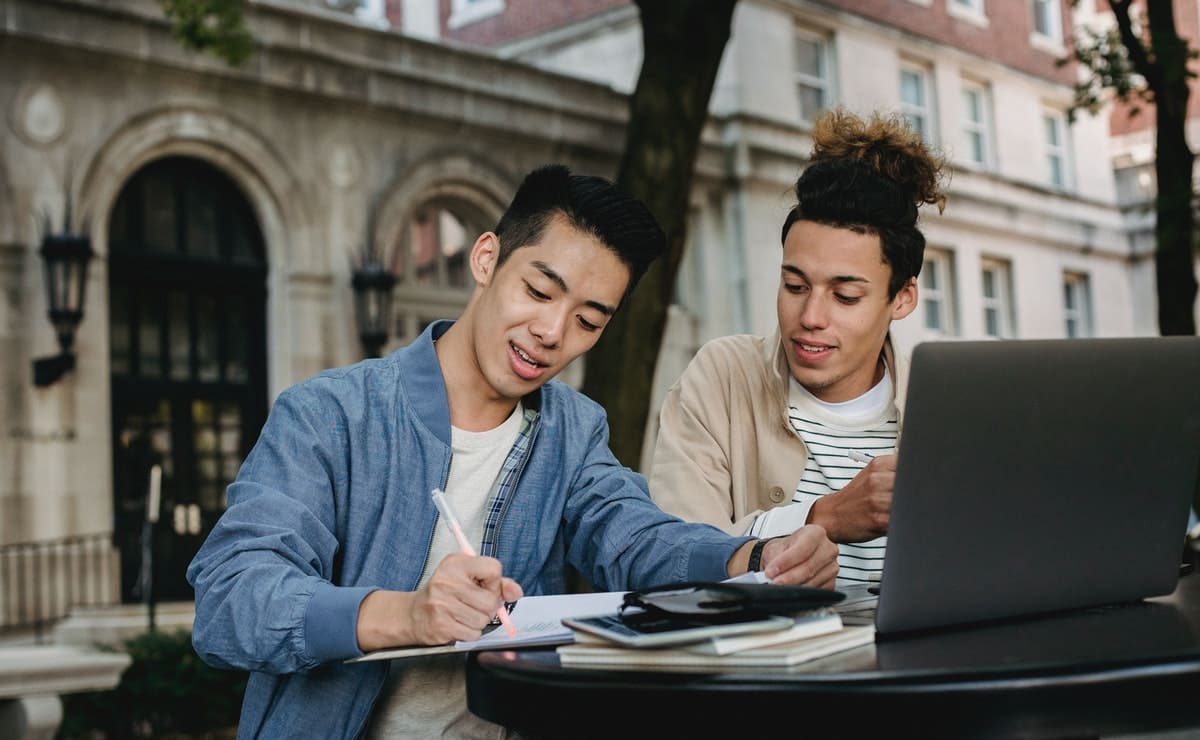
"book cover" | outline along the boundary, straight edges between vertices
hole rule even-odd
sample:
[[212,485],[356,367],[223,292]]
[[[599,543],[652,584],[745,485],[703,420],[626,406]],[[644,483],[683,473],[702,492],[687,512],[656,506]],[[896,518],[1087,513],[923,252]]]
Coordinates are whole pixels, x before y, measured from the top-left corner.
[[560,646],[556,649],[562,666],[569,667],[664,670],[698,668],[720,669],[742,667],[788,667],[871,643],[874,639],[874,627],[869,625],[843,627],[836,631],[789,642],[746,649],[722,655],[706,654],[682,648],[649,649],[641,648],[624,648],[597,643],[578,643]]

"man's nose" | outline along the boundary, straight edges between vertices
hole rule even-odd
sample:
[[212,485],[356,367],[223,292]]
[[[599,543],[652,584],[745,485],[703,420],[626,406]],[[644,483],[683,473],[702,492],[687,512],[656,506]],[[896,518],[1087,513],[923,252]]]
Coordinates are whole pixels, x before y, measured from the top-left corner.
[[811,294],[804,302],[800,316],[801,324],[808,328],[823,328],[827,326],[829,320],[828,299],[818,294]]
[[566,318],[566,313],[557,311],[544,314],[531,324],[531,332],[539,341],[542,345],[548,348],[556,348],[562,339]]

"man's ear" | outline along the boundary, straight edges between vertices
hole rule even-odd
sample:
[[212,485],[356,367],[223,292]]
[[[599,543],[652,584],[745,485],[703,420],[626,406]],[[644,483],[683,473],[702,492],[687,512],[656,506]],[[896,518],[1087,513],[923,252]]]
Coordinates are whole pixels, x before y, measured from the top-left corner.
[[469,262],[472,275],[477,285],[482,286],[487,285],[494,275],[499,257],[499,240],[496,234],[492,232],[485,232],[479,236],[470,251]]
[[918,299],[918,288],[916,278],[910,278],[892,300],[892,305],[891,316],[892,320],[898,320],[906,317],[914,311],[917,305]]

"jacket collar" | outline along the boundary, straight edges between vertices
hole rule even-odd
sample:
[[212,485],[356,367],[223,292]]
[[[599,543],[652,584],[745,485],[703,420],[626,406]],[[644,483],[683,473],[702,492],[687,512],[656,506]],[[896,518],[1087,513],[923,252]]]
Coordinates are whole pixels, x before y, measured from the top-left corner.
[[[392,355],[402,392],[413,410],[414,418],[419,419],[446,445],[450,445],[450,425],[448,399],[444,379],[436,353],[434,344],[455,322],[451,320],[439,320],[431,323],[416,340]],[[526,408],[541,410],[543,389],[539,388],[522,399]]]

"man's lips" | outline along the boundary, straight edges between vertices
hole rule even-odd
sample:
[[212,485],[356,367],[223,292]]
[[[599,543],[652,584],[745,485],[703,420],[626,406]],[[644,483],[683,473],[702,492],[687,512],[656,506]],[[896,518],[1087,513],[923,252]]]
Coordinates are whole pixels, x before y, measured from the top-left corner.
[[799,360],[803,361],[812,362],[818,361],[828,356],[835,349],[833,346],[816,342],[810,342],[792,339],[791,342],[794,352]]
[[535,380],[543,374],[548,365],[515,344],[510,342],[509,349],[510,364],[515,372],[524,380]]

